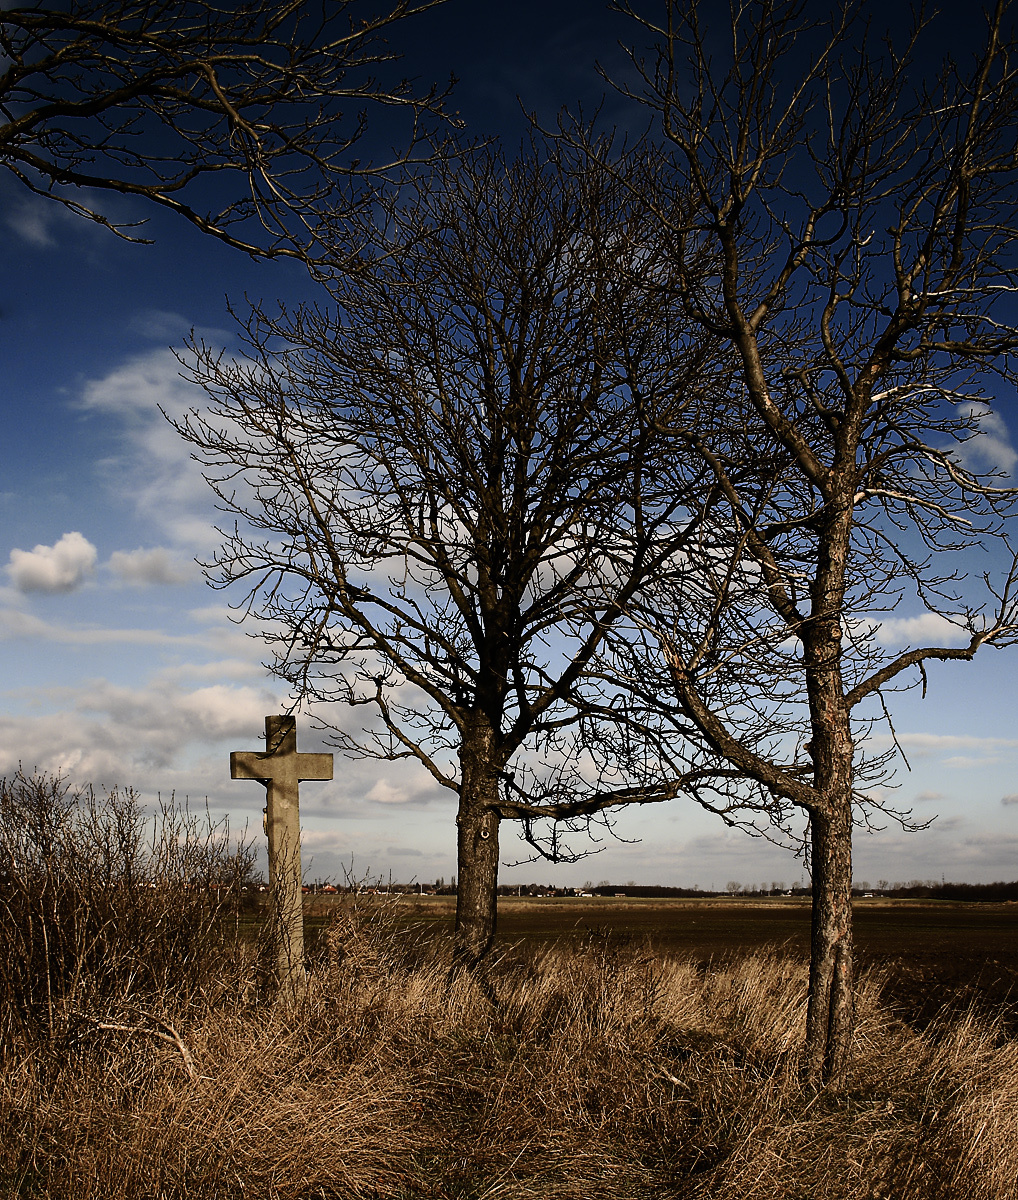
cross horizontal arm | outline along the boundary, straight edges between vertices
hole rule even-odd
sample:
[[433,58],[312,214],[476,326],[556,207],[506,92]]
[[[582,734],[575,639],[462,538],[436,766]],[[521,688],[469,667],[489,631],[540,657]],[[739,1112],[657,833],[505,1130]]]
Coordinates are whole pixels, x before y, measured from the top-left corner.
[[297,776],[300,781],[325,781],[333,779],[333,755],[329,753],[298,753],[296,757],[297,763]]
[[265,783],[269,782],[273,774],[273,756],[265,753],[253,751],[231,752],[230,759],[231,779],[254,779]]
[[293,755],[283,755],[254,751],[232,752],[230,756],[231,779],[252,779],[264,782],[291,777],[295,764],[297,781],[327,781],[333,779],[333,755],[329,753],[300,753]]

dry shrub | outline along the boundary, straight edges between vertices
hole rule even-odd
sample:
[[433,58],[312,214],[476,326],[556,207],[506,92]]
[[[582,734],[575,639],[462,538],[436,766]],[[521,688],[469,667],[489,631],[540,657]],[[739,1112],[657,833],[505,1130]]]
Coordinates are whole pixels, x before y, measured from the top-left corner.
[[0,1095],[0,1181],[15,1195],[169,1200],[256,1197],[260,1200],[652,1200],[860,1200],[1013,1200],[1018,1172],[1018,1049],[973,1019],[915,1033],[880,1007],[881,978],[869,975],[860,990],[857,1053],[850,1086],[843,1094],[812,1094],[800,1084],[798,1053],[805,1014],[806,964],[776,952],[702,966],[635,947],[607,951],[595,938],[533,951],[509,949],[492,973],[499,1000],[495,1009],[468,979],[449,980],[449,946],[418,941],[400,921],[400,905],[350,900],[321,943],[303,1008],[290,1015],[222,989],[216,1006],[181,1008],[178,1028],[197,1065],[193,1080],[171,1044],[111,1033],[105,1054],[68,1059],[56,1076],[30,1057],[10,1065]]
[[237,916],[241,890],[253,864],[249,847],[231,843],[228,828],[168,801],[152,818],[146,815],[135,792],[116,790],[98,795],[90,788],[71,790],[61,777],[20,773],[0,780],[0,995],[0,1046],[8,1051],[63,1036],[83,1037],[90,1023],[129,1020],[137,1008],[159,1007],[169,994],[178,1010],[183,999],[204,999],[235,982],[235,972],[224,971],[224,959],[239,940],[229,935],[223,918],[231,911]]

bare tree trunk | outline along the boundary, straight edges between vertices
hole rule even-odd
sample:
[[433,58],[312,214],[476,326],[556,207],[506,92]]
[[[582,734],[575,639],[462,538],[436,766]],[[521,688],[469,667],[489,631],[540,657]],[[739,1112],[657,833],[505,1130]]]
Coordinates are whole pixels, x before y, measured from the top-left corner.
[[461,787],[458,819],[458,876],[453,971],[468,970],[484,984],[483,974],[478,969],[494,942],[497,916],[497,885],[499,858],[498,765],[495,759],[493,730],[485,717],[478,713],[472,726],[465,732],[460,751],[461,769]]
[[491,949],[495,935],[497,914],[496,894],[499,851],[498,836],[499,820],[496,813],[477,805],[469,807],[461,804],[458,829],[458,868],[454,960],[458,965],[474,969]]
[[811,812],[812,872],[812,916],[810,974],[805,1060],[806,1078],[816,1086],[840,1087],[844,1085],[849,1060],[854,1023],[852,903],[852,832],[851,793],[833,814]]
[[812,617],[803,629],[802,637],[812,737],[809,751],[814,763],[814,786],[821,802],[810,809],[812,865],[812,906],[810,976],[805,1053],[806,1078],[815,1086],[842,1087],[847,1073],[854,1023],[853,960],[851,886],[855,748],[842,671],[842,640],[841,617],[844,607],[846,570],[850,545],[852,505],[844,488],[828,502],[828,517],[818,531],[817,570],[811,585]]

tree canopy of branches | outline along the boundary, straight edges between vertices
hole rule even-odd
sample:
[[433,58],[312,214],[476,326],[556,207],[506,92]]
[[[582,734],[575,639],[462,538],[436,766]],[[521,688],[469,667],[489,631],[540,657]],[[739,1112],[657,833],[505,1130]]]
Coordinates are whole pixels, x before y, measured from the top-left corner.
[[521,819],[528,834],[541,818],[569,819],[676,795],[681,785],[632,753],[625,774],[599,749],[617,692],[587,671],[612,625],[707,523],[713,496],[708,473],[660,476],[657,466],[668,443],[654,414],[679,385],[687,417],[710,404],[712,339],[686,340],[642,279],[657,268],[645,253],[641,209],[613,170],[632,178],[638,163],[602,168],[577,155],[555,158],[537,141],[512,162],[492,148],[438,166],[388,208],[382,247],[363,270],[331,276],[331,306],[271,314],[260,308],[245,321],[246,357],[238,361],[197,345],[194,373],[211,402],[180,425],[225,509],[239,518],[209,574],[219,586],[241,582],[275,652],[273,668],[302,699],[364,707],[370,718],[360,733],[336,722],[337,743],[351,753],[415,760],[458,799],[457,964],[477,967],[493,942],[500,820]]
[[[633,679],[632,720],[641,712],[649,738],[675,736],[699,767],[737,767],[746,804],[808,814],[814,908],[805,1067],[815,1082],[843,1082],[853,1030],[852,830],[886,799],[896,738],[886,702],[887,693],[922,682],[929,660],[971,659],[982,646],[1010,646],[1016,639],[1015,561],[1004,523],[1015,493],[981,452],[1015,381],[1016,201],[1018,194],[1018,92],[1001,2],[973,56],[945,64],[935,79],[921,67],[925,27],[918,22],[905,45],[873,44],[857,11],[817,23],[815,6],[795,0],[760,0],[733,8],[726,60],[711,60],[714,33],[699,24],[707,5],[668,4],[666,23],[642,23],[658,44],[655,56],[633,56],[642,81],[630,91],[656,113],[671,185],[645,194],[678,304],[690,324],[732,349],[734,361],[726,444],[678,427],[672,435],[683,459],[694,450],[708,466],[728,508],[731,534],[653,598],[637,597],[627,638],[616,643]],[[881,621],[899,605],[936,616],[939,640],[894,650],[880,639]],[[991,550],[985,590],[970,573],[972,549]],[[892,751],[867,755],[866,737],[883,721]],[[766,467],[737,480],[749,460]]]
[[[319,6],[300,0],[254,0],[242,4],[189,0],[70,0],[62,5],[0,6],[0,164],[30,190],[136,241],[131,225],[110,220],[82,188],[140,197],[174,211],[201,230],[251,254],[313,255],[320,207],[343,208],[394,168],[413,157],[431,117],[441,116],[443,95],[434,89],[418,95],[406,81],[391,86],[377,81],[372,73],[394,58],[382,36],[394,24],[443,0],[395,0],[372,13],[354,0],[333,0]],[[367,163],[358,156],[368,108],[401,109],[409,119],[402,148],[390,162]]]

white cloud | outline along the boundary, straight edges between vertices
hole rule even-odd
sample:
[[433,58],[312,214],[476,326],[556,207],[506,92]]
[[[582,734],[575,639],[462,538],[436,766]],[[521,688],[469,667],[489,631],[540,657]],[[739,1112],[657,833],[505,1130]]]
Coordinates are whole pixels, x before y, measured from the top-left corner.
[[264,728],[265,706],[273,700],[267,688],[261,687],[215,684],[183,695],[176,701],[176,710],[195,736],[210,740],[226,737],[242,737],[251,727]]
[[350,842],[364,836],[360,833],[352,834],[346,830],[305,830],[301,831],[301,841],[302,849],[306,851],[339,851],[348,850]]
[[1010,433],[1000,414],[984,403],[973,402],[959,407],[960,415],[974,418],[979,431],[956,450],[956,454],[970,470],[1001,472],[1006,475],[1011,475],[1018,460],[1018,454],[1011,443]]
[[78,531],[64,534],[53,546],[37,545],[30,551],[11,549],[7,572],[14,586],[20,591],[69,592],[81,585],[94,568],[97,558],[97,548]]
[[399,772],[397,777],[388,776],[378,777],[377,773],[379,769],[374,760],[367,758],[359,769],[352,765],[343,768],[342,777],[345,791],[351,799],[363,798],[367,802],[388,807],[425,808],[437,800],[448,800],[453,793],[435,782],[430,776],[423,773],[418,767],[408,764],[408,769]]
[[403,804],[407,802],[409,797],[405,789],[391,785],[385,778],[378,780],[366,794],[366,799],[377,803],[393,805]]
[[[5,225],[26,242],[41,249],[49,249],[69,240],[95,254],[106,247],[112,234],[102,225],[81,215],[59,202],[58,196],[81,199],[92,210],[105,216],[111,223],[120,224],[136,221],[136,200],[101,189],[78,189],[53,193],[53,198],[29,192],[13,181],[0,181],[0,207]],[[13,7],[7,0],[0,0],[0,8]],[[0,52],[0,62],[5,60]]]
[[948,823],[937,820],[929,830],[917,833],[885,832],[857,838],[853,856],[856,877],[874,881],[882,877],[889,881],[933,878],[939,880],[943,874],[950,880],[976,882],[1012,878],[1018,838],[1000,833],[976,833],[967,837],[959,836],[957,827],[948,828]]
[[56,209],[56,205],[48,204],[44,207],[40,204],[24,200],[5,206],[9,209],[5,215],[5,224],[29,244],[42,248],[56,246],[56,240],[49,231],[54,215],[49,209]]
[[1018,794],[1010,794],[1001,798],[1001,804],[1004,806],[1011,806],[1018,805]]
[[[103,627],[86,624],[60,624],[46,621],[17,607],[0,605],[0,640],[36,641],[64,645],[82,646],[129,645],[179,649],[198,648],[212,653],[217,658],[215,663],[178,662],[169,664],[157,673],[163,681],[208,679],[214,681],[257,676],[264,678],[266,673],[261,661],[265,655],[265,647],[261,640],[232,623],[209,620],[205,627],[186,633],[168,633],[156,628],[125,628],[114,625]],[[217,663],[223,670],[217,673]]]
[[924,791],[917,794],[913,799],[917,802],[932,802],[944,800],[945,796],[943,793],[935,791]]
[[988,755],[979,757],[964,755],[948,756],[942,760],[944,766],[961,769],[972,769],[994,764],[1000,761],[999,755]]
[[184,562],[165,547],[155,547],[150,549],[140,548],[130,552],[115,551],[106,564],[111,572],[125,584],[140,586],[159,584],[179,584],[190,582],[195,576],[194,563]]
[[[1012,749],[1018,748],[1018,739],[967,735],[899,731],[896,740],[906,751],[909,757],[923,759],[938,758],[944,766],[954,768],[984,767],[1002,761]],[[879,732],[870,737],[868,744],[877,749],[889,747],[894,743],[890,734]],[[941,798],[930,793],[915,798]]]
[[876,641],[882,645],[936,645],[951,646],[968,644],[971,634],[941,615],[929,612],[913,617],[887,618],[876,624]]
[[0,640],[9,639],[27,640],[34,639],[62,644],[79,645],[129,644],[157,646],[213,646],[221,640],[212,634],[174,635],[155,630],[59,626],[18,610],[0,608]]
[[224,622],[228,621],[235,624],[237,619],[237,613],[226,604],[213,604],[188,609],[188,616],[198,622],[203,624]]
[[85,410],[118,415],[133,422],[145,424],[159,415],[156,409],[160,406],[174,413],[187,408],[205,395],[197,387],[181,378],[181,365],[170,350],[161,348],[132,357],[102,378],[89,381],[84,388],[80,405]]
[[75,706],[78,711],[101,713],[110,719],[120,732],[143,737],[150,745],[164,748],[169,754],[174,743],[182,744],[190,740],[215,741],[225,737],[253,737],[252,731],[261,731],[267,704],[273,705],[273,695],[264,687],[217,684],[189,691],[182,690],[171,683],[159,681],[143,689],[124,688],[100,679],[78,696]]
[[162,415],[179,416],[192,407],[201,407],[206,399],[203,390],[181,378],[182,367],[169,349],[158,349],[132,358],[102,378],[87,383],[79,405],[82,409],[118,419],[123,425],[122,453],[99,464],[105,478],[112,480],[133,503],[139,516],[152,524],[174,545],[188,548],[189,553],[208,550],[220,541],[214,530],[214,498],[197,465],[190,459],[190,449]]
[[[204,663],[182,663],[160,669],[157,676],[161,680],[176,682],[187,680],[236,681],[265,677],[266,671],[258,659],[245,659],[238,657],[231,657]],[[258,649],[254,642],[247,641],[244,648]]]
[[964,839],[963,845],[969,853],[970,860],[975,861],[983,857],[990,861],[1001,862],[1006,865],[1004,869],[1013,873],[1008,878],[1013,877],[1014,862],[1018,856],[1018,836],[990,833]]
[[192,333],[208,342],[224,343],[230,336],[227,331],[214,327],[204,327],[196,328],[191,320],[179,313],[152,308],[139,312],[130,320],[130,329],[144,337],[167,344],[182,345]]
[[898,734],[898,739],[906,746],[919,750],[934,751],[953,749],[967,749],[987,752],[1008,747],[1018,747],[1018,738],[981,737],[973,735],[922,733],[906,733]]
[[[188,690],[161,679],[140,688],[119,687],[104,679],[91,679],[73,687],[49,689],[45,698],[59,710],[47,713],[31,712],[32,702],[44,696],[26,697],[18,715],[0,715],[0,774],[7,774],[22,762],[26,767],[67,773],[77,782],[134,782],[142,786],[154,778],[156,788],[173,786],[175,769],[182,766],[197,748],[231,740],[230,750],[258,746],[265,714],[279,709],[279,697],[267,686],[215,685]],[[230,780],[223,751],[218,756],[218,776]]]

